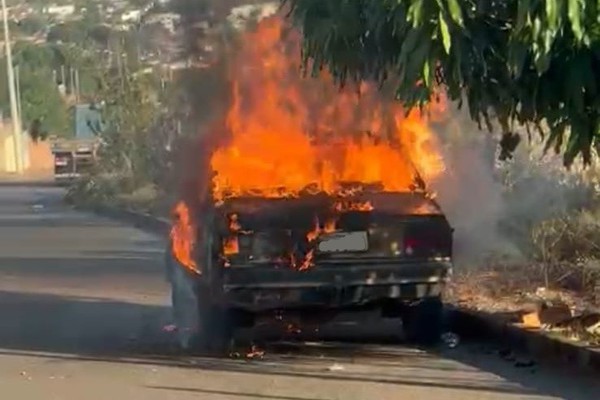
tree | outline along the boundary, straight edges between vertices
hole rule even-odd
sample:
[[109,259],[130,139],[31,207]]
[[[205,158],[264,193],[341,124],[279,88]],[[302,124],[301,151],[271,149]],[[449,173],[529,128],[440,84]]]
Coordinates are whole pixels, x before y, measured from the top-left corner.
[[160,116],[162,109],[160,102],[161,88],[160,82],[154,74],[131,73],[126,65],[122,65],[120,69],[115,68],[107,70],[101,78],[99,96],[104,104],[101,109],[105,128],[101,134],[107,145],[103,146],[102,160],[102,168],[106,171],[114,172],[118,171],[121,176],[129,180],[129,184],[134,187],[148,180],[155,168],[161,168],[151,163],[152,151],[147,133]]
[[[58,90],[52,71],[58,64],[56,48],[52,45],[38,45],[25,42],[17,42],[14,48],[14,64],[19,67],[19,81],[21,98],[22,118],[26,128],[35,128],[34,130],[41,133],[55,134],[61,136],[69,135],[72,130],[69,125],[69,111]],[[5,114],[9,114],[10,106],[8,94],[8,87],[6,79],[0,81],[0,108]],[[1,59],[0,64],[0,75],[6,76],[6,59]]]
[[81,44],[87,40],[90,28],[86,22],[82,20],[75,21],[71,21],[57,24],[51,27],[48,32],[47,37],[47,42],[70,43],[76,43]]
[[42,136],[50,134],[61,136],[68,136],[72,131],[69,121],[69,111],[67,106],[63,100],[53,79],[51,70],[47,68],[40,69],[26,66],[20,69],[22,117],[26,127],[31,130],[32,126],[36,128],[31,131],[36,131]]
[[594,148],[600,147],[600,2],[584,0],[282,0],[289,8],[291,20],[301,29],[303,36],[303,60],[313,73],[326,66],[341,84],[354,80],[392,81],[396,86],[396,97],[408,107],[427,103],[435,91],[443,88],[451,100],[467,103],[471,117],[478,122],[485,121],[490,129],[493,121],[499,121],[503,131],[502,147],[508,154],[517,146],[519,138],[514,132],[514,125],[518,123],[537,130],[545,137],[547,149],[563,152],[565,165],[569,166],[581,154],[585,163],[590,163]]
[[28,35],[33,35],[42,31],[46,26],[46,21],[39,16],[35,15],[31,15],[22,19],[18,22],[18,26],[21,32]]

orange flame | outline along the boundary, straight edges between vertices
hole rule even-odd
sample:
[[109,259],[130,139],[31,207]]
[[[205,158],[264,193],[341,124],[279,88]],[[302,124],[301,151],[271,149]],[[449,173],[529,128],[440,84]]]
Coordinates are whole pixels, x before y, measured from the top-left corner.
[[[438,144],[428,124],[440,121],[446,113],[446,100],[440,95],[424,110],[406,110],[391,99],[384,100],[384,95],[373,85],[365,83],[339,90],[330,75],[324,72],[316,80],[301,76],[299,33],[287,27],[282,17],[276,16],[260,22],[255,31],[244,33],[239,50],[228,71],[231,82],[231,100],[224,123],[216,125],[208,134],[198,138],[196,153],[200,165],[195,171],[195,192],[201,203],[209,198],[217,203],[231,197],[250,196],[273,197],[294,197],[302,194],[323,192],[343,197],[358,193],[367,186],[390,192],[408,191],[423,187],[422,183],[438,178],[445,170]],[[175,209],[188,216],[174,224],[172,232],[174,255],[188,268],[197,269],[190,254],[194,244],[194,231],[186,205],[180,202]],[[316,221],[314,231],[307,233],[308,242],[314,244],[320,234],[336,231],[336,214],[347,210],[368,211],[373,209],[372,203],[337,202],[332,217],[320,223]],[[236,234],[243,232],[236,214],[229,217],[230,237],[224,239],[222,246],[224,265],[230,265],[226,256],[240,252]],[[289,260],[293,268],[303,270],[313,265],[314,249],[307,252],[300,261],[292,253]]]
[[370,201],[337,201],[334,205],[334,210],[338,212],[347,211],[372,211],[374,208]]
[[234,232],[238,232],[242,229],[240,224],[239,222],[238,215],[234,213],[229,216],[229,227],[230,231]]
[[195,261],[193,255],[193,248],[195,244],[195,225],[190,217],[190,210],[185,202],[181,201],[176,204],[174,211],[174,222],[170,231],[171,249],[174,257],[179,263],[189,270],[196,273],[201,273]]
[[228,237],[223,240],[223,253],[225,256],[230,255],[234,255],[239,253],[239,242],[237,236],[230,236],[232,237]]
[[[229,142],[215,151],[210,159],[211,167],[216,173],[213,179],[213,195],[216,200],[245,195],[258,195],[266,197],[297,196],[308,189],[315,192],[340,193],[342,184],[348,182],[379,185],[385,191],[409,191],[419,175],[425,180],[433,179],[443,172],[444,166],[431,131],[427,126],[428,114],[415,109],[407,113],[397,104],[391,101],[385,102],[375,86],[363,83],[355,91],[335,89],[330,76],[322,73],[320,79],[303,78],[300,73],[300,50],[298,33],[286,28],[283,18],[274,17],[262,21],[254,32],[245,33],[238,61],[233,63],[232,78],[232,103],[227,115],[226,128]],[[427,110],[437,114],[445,110],[442,104]]]

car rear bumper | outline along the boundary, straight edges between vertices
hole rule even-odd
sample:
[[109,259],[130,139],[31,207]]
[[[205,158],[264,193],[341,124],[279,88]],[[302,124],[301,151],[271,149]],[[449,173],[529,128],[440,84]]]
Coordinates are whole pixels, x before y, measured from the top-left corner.
[[273,309],[283,309],[313,307],[326,307],[331,308],[361,306],[391,299],[406,302],[428,297],[440,295],[452,271],[452,264],[448,261],[390,264],[352,264],[317,266],[306,271],[298,271],[259,267],[230,268],[225,271],[222,284],[222,299],[228,307],[233,307],[255,312]]

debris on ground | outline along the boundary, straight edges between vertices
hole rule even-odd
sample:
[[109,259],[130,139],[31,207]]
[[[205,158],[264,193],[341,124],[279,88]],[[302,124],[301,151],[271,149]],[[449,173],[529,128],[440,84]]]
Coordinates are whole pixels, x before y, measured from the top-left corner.
[[523,313],[521,316],[520,326],[527,329],[537,329],[548,332],[558,333],[569,339],[584,342],[595,345],[600,343],[600,313],[585,310],[578,314],[574,314],[574,310],[566,304],[553,304],[543,303],[539,310]]
[[539,313],[536,311],[532,311],[534,312],[529,312],[525,313],[521,316],[522,320],[521,323],[524,328],[529,329],[540,329],[541,327],[541,322],[539,317]]
[[162,331],[170,333],[173,332],[177,331],[177,326],[174,324],[169,324],[162,327]]
[[572,340],[587,342],[592,345],[600,345],[600,313],[591,312],[588,312],[566,319],[548,327],[547,330],[554,332],[560,333]]
[[462,308],[489,313],[508,323],[514,323],[523,328],[555,333],[569,339],[593,345],[600,343],[600,304],[596,303],[589,297],[580,292],[559,287],[551,288],[535,284],[535,280],[523,274],[523,268],[490,268],[484,271],[471,271],[455,278],[450,286],[449,301]]
[[536,366],[537,365],[535,361],[531,360],[519,360],[521,361],[516,361],[514,365],[517,368],[532,368]]
[[335,363],[333,364],[326,369],[331,372],[335,372],[344,371],[345,369],[346,368],[342,365],[337,363]]
[[442,341],[448,348],[453,349],[457,347],[460,343],[460,337],[456,333],[450,332],[446,332],[441,335],[441,339]]
[[246,358],[249,359],[260,359],[264,358],[265,352],[265,351],[261,349],[257,346],[256,345],[252,345],[250,351],[246,353]]
[[515,362],[516,361],[516,357],[511,349],[502,349],[498,351],[498,354],[503,360],[511,362]]

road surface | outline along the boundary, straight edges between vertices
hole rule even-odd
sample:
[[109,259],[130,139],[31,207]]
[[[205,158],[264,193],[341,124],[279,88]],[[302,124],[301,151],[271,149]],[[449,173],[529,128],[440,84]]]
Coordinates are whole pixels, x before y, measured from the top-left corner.
[[403,345],[332,344],[327,347],[317,344],[302,344],[269,348],[263,360],[217,359],[179,356],[169,347],[173,338],[161,328],[169,322],[167,287],[163,280],[161,239],[127,226],[69,209],[61,203],[62,190],[58,188],[0,186],[0,385],[2,398],[23,400],[36,399],[111,400],[125,398],[132,400],[172,399],[208,399],[212,400],[251,399],[313,400],[324,399],[362,400],[433,399],[597,399],[600,388],[595,378],[551,366],[519,368],[499,357],[491,345],[470,343],[431,354]]

